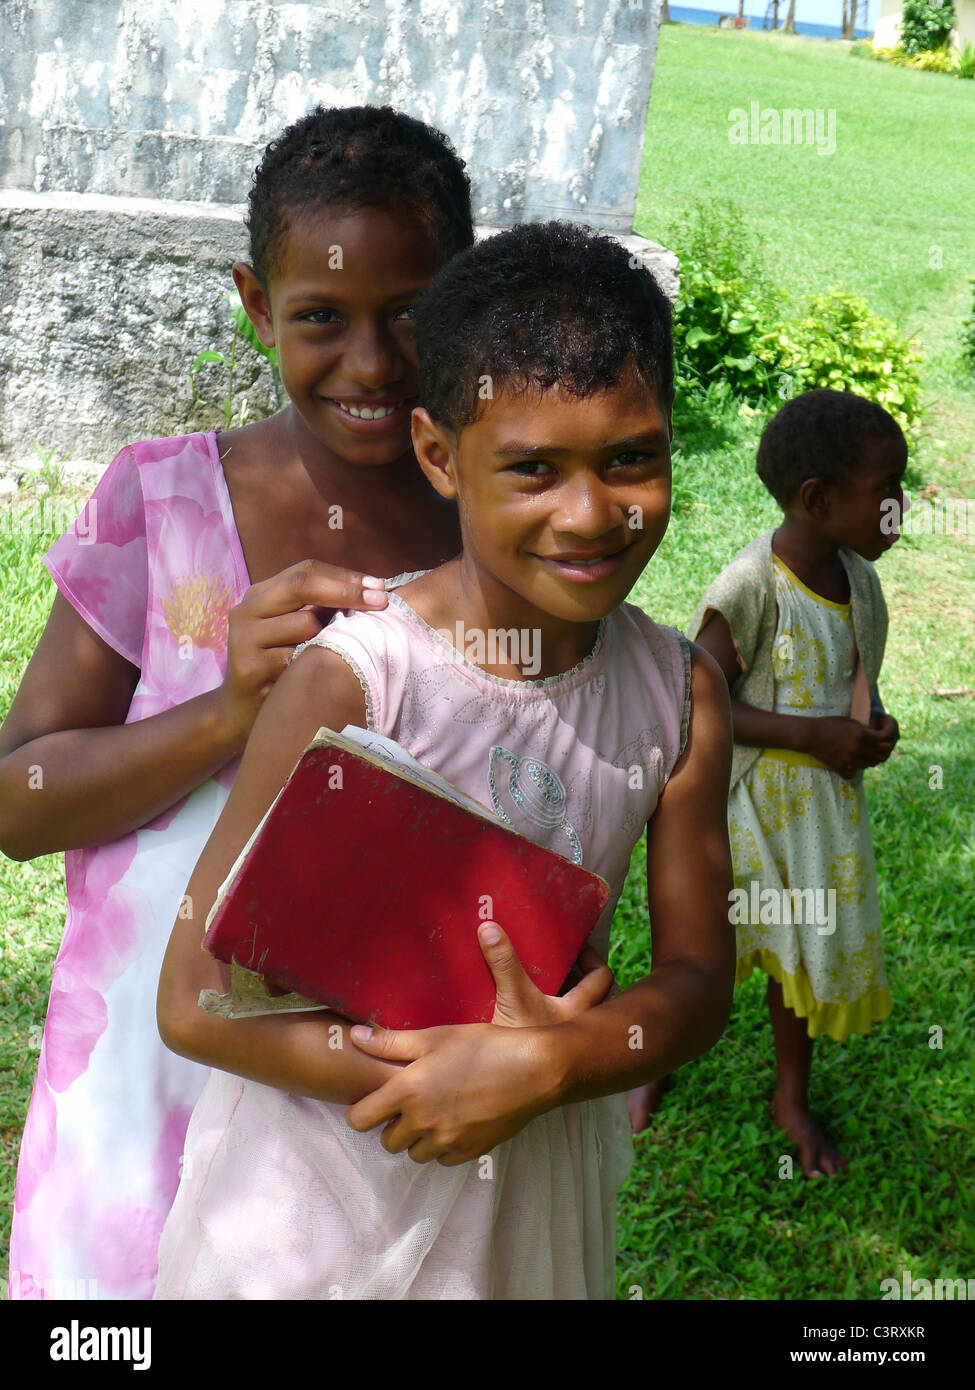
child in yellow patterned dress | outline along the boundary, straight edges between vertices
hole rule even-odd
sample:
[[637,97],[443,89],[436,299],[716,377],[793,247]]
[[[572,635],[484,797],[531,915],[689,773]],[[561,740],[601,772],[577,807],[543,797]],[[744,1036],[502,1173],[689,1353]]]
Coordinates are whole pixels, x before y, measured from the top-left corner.
[[806,1176],[832,1175],[847,1165],[808,1110],[808,1083],[815,1037],[824,1032],[840,1042],[888,1016],[892,1005],[884,967],[879,904],[863,769],[887,760],[898,738],[897,723],[882,707],[876,685],[887,632],[887,611],[873,562],[897,540],[907,446],[898,425],[881,407],[851,394],[817,389],[787,403],[765,427],[758,451],[756,472],[785,512],[781,526],[744,547],[707,590],[688,632],[718,660],[731,689],[735,744],[728,815],[736,883],[730,915],[738,934],[737,982],[747,980],[756,966],[766,972],[778,1075],[770,1113],[795,1144]]

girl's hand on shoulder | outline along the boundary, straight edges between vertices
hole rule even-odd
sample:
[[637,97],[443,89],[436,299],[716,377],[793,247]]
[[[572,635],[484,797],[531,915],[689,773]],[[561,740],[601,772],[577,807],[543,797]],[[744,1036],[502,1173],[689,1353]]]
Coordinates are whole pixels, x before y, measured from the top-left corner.
[[880,733],[852,719],[840,716],[826,716],[810,718],[806,750],[845,779],[850,780],[863,768],[876,765],[889,755],[889,748],[884,753]]
[[317,635],[336,610],[384,608],[388,603],[383,580],[313,560],[306,560],[250,587],[229,615],[226,675],[219,692],[222,719],[242,747],[266,696],[291,659],[295,647]]

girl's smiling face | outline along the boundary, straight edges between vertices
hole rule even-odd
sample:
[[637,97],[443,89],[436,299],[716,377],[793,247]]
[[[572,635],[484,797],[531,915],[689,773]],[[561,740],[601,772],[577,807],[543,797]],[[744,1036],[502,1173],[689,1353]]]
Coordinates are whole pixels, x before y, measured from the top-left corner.
[[276,348],[281,379],[298,419],[315,439],[340,458],[359,467],[392,464],[410,450],[410,419],[417,395],[417,359],[412,318],[413,305],[440,266],[431,234],[421,218],[402,210],[373,207],[346,210],[326,207],[294,215],[283,237],[279,257],[269,273],[266,296],[249,266],[236,265],[234,275],[246,308],[263,343]]
[[514,397],[503,392],[484,406],[475,422],[451,437],[420,410],[414,418],[414,443],[418,457],[440,492],[458,496],[464,543],[464,564],[474,567],[481,592],[505,606],[530,604],[539,616],[577,623],[604,617],[625,599],[666,532],[671,503],[670,410],[663,410],[652,391],[631,372],[614,388],[580,399],[554,389]]

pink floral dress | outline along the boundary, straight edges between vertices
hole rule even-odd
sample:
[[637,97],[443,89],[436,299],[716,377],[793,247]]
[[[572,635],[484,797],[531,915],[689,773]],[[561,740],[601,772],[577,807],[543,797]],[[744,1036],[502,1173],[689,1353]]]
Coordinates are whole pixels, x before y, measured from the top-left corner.
[[[162,958],[192,871],[226,799],[237,768],[237,759],[142,829],[108,844],[65,853],[68,913],[53,980],[38,1070],[23,1137],[15,1196],[10,1266],[10,1298],[151,1298],[155,1283],[159,1235],[176,1192],[187,1120],[207,1078],[207,1069],[177,1057],[162,1045],[155,1021],[155,997]],[[135,444],[122,450],[101,479],[79,520],[50,550],[44,560],[58,588],[93,630],[142,673],[125,722],[147,718],[219,686],[225,673],[228,614],[250,586],[214,433]]]

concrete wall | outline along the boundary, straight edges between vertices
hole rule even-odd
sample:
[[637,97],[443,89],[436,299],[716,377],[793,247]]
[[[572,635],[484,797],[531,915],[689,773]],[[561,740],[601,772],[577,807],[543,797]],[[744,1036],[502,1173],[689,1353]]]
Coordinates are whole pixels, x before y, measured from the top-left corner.
[[[24,461],[37,463],[33,447],[56,448],[78,473],[91,474],[128,440],[225,426],[219,404],[227,386],[226,369],[218,364],[202,368],[196,378],[197,392],[213,404],[210,408],[194,403],[188,370],[199,352],[210,349],[229,355],[234,332],[225,295],[235,293],[229,270],[247,251],[241,206],[113,198],[104,195],[0,191],[0,465],[0,472],[16,472]],[[267,414],[283,404],[272,368],[246,345],[238,342],[234,391],[237,410],[245,403],[252,416]],[[677,294],[677,262],[673,254],[639,237],[620,238],[656,276],[672,300]]]
[[[0,378],[0,472],[34,457],[34,443],[68,456],[82,472],[105,464],[122,442],[222,424],[222,413],[193,404],[188,367],[202,350],[230,351],[232,330],[224,295],[233,288],[229,270],[247,249],[241,214],[252,171],[267,141],[314,104],[389,103],[444,128],[469,164],[477,222],[496,227],[555,215],[626,234],[632,225],[658,26],[660,0],[298,0],[0,0]],[[279,404],[271,369],[244,346],[234,389],[253,413],[267,413]],[[673,297],[676,293],[676,259],[647,242],[633,245]],[[221,367],[206,367],[196,379],[202,395],[219,402],[227,387]]]
[[472,167],[478,219],[496,225],[551,215],[592,221],[608,230],[630,231],[656,44],[659,0],[307,0],[289,3],[260,0],[3,0],[4,51],[0,117],[6,129],[0,155],[0,186],[224,203],[243,202],[252,170],[268,140],[314,104],[388,103],[444,128]]
[[[4,383],[0,406],[0,457],[10,464],[33,459],[35,443],[70,459],[78,471],[88,472],[131,439],[223,426],[222,412],[194,404],[188,371],[196,355],[207,348],[229,354],[234,334],[224,294],[235,292],[229,271],[247,245],[239,207],[111,198],[99,195],[39,194],[0,190],[0,378]],[[248,347],[242,348],[236,385],[255,413],[267,414],[277,406],[272,368]],[[195,380],[199,394],[219,404],[227,386],[223,367],[203,367]]]

